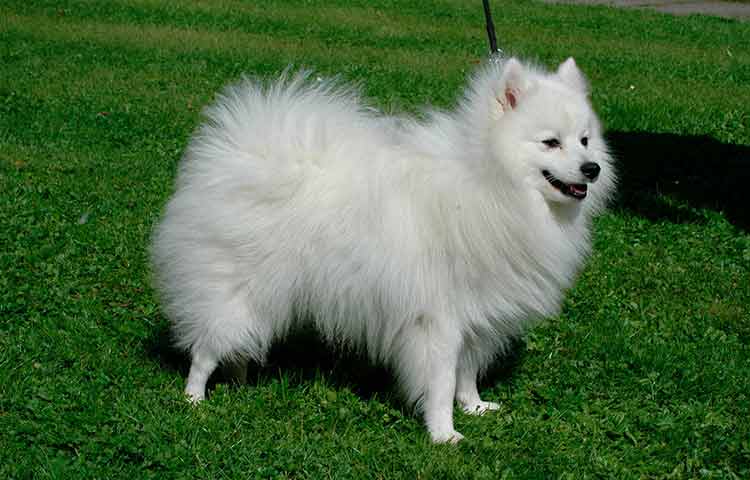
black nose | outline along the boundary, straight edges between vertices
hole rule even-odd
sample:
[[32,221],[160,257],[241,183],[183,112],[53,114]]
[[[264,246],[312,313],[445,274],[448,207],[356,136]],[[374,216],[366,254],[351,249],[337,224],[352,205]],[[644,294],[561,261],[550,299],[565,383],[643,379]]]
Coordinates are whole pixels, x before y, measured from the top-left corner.
[[580,169],[584,176],[592,180],[598,177],[601,169],[597,163],[591,162],[586,162],[581,165]]

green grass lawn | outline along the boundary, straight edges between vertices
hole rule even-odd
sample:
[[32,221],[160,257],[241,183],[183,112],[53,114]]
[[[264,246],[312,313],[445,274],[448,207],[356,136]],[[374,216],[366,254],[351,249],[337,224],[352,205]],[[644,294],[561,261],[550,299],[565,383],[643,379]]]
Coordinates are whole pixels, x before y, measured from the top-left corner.
[[596,223],[595,252],[561,313],[529,334],[483,384],[484,397],[502,403],[502,410],[478,419],[456,412],[457,429],[468,437],[458,446],[432,446],[420,420],[401,403],[388,373],[349,353],[331,354],[307,332],[276,348],[267,367],[253,369],[248,386],[227,385],[218,377],[209,400],[192,409],[182,397],[188,359],[170,348],[168,323],[160,313],[149,280],[146,249],[151,228],[170,193],[176,166],[187,140],[217,90],[244,73],[272,77],[289,65],[307,66],[357,82],[382,109],[415,112],[425,103],[448,107],[486,47],[481,3],[457,0],[358,0],[199,0],[29,1],[4,0],[0,6],[0,478],[70,479],[75,478],[486,478],[750,478],[750,127],[750,24],[705,17],[671,17],[647,11],[493,1],[500,46],[551,67],[572,54],[591,79],[594,102],[609,131],[622,176],[620,195],[610,211]]

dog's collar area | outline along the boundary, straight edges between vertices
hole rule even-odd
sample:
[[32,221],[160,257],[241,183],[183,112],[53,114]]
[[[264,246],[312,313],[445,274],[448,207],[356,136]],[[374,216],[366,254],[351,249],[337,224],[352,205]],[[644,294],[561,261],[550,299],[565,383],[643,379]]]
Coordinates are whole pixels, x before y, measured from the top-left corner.
[[587,191],[588,189],[586,184],[568,184],[560,180],[554,176],[547,170],[542,170],[542,174],[549,183],[559,191],[565,195],[581,200],[587,196]]

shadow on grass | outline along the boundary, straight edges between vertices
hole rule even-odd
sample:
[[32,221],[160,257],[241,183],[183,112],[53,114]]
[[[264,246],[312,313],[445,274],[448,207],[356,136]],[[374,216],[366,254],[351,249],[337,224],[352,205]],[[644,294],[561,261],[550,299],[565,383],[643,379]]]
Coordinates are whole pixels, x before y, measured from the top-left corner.
[[[281,373],[287,378],[290,385],[300,385],[313,382],[321,377],[335,388],[347,388],[365,400],[376,397],[398,408],[403,405],[396,385],[395,376],[385,367],[373,364],[364,354],[348,349],[330,346],[310,327],[294,333],[283,341],[276,342],[272,347],[265,365],[250,364],[248,371],[248,386],[263,385],[277,379]],[[159,362],[163,368],[179,372],[183,379],[187,377],[190,364],[189,355],[174,349],[168,328],[165,323],[160,329],[155,331],[147,345],[147,350],[152,358]],[[525,341],[516,338],[511,344],[507,353],[499,358],[489,369],[480,386],[489,386],[509,381],[515,368],[519,363],[525,351]],[[220,367],[212,376],[208,385],[209,393],[219,383],[228,382]]]
[[666,220],[679,223],[704,221],[697,211],[667,202],[664,197],[673,197],[688,203],[691,207],[709,209],[722,212],[731,223],[746,231],[750,231],[750,193],[750,147],[722,143],[706,136],[686,136],[640,132],[612,132],[607,135],[611,147],[618,161],[618,172],[620,179],[617,205],[652,220]]

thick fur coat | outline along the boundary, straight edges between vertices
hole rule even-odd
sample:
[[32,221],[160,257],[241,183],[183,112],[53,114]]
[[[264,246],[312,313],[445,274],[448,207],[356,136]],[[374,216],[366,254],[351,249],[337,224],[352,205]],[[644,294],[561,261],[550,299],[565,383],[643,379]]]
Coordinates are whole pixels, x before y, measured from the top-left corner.
[[190,352],[192,361],[186,392],[196,402],[204,397],[207,378],[219,363],[263,362],[271,343],[282,338],[302,320],[311,321],[327,340],[363,348],[373,360],[391,366],[408,401],[419,406],[434,442],[459,441],[452,419],[454,399],[469,413],[481,413],[498,405],[479,399],[476,378],[513,338],[542,318],[558,314],[564,292],[571,286],[590,249],[590,221],[604,206],[614,186],[614,173],[597,118],[589,105],[587,84],[572,58],[550,73],[511,59],[484,65],[475,73],[455,111],[428,111],[424,120],[389,117],[367,106],[354,90],[301,73],[267,84],[247,80],[229,88],[206,111],[206,121],[194,135],[181,162],[174,193],[153,237],[152,256],[157,286],[179,346]]

